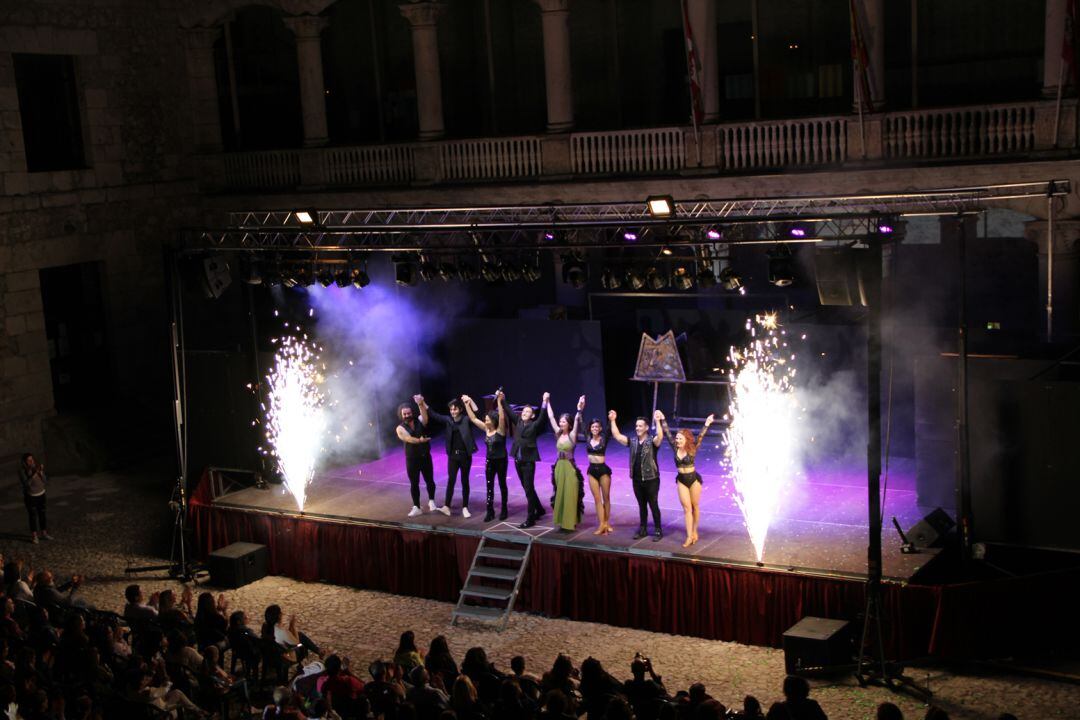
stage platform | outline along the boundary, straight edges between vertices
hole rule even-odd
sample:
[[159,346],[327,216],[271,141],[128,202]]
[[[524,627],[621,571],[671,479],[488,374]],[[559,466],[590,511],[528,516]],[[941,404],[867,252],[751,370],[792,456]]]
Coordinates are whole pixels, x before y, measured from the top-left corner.
[[[707,438],[695,463],[703,478],[699,542],[690,548],[681,547],[685,537],[683,511],[678,498],[670,449],[665,443],[660,452],[662,483],[659,497],[665,537],[658,542],[632,537],[638,525],[638,510],[628,475],[628,451],[620,447],[606,456],[614,472],[611,492],[615,532],[602,536],[594,535],[596,516],[586,477],[585,517],[573,534],[553,529],[550,512],[529,532],[540,543],[595,550],[857,579],[866,578],[867,526],[866,468],[856,463],[833,463],[794,477],[768,535],[762,566],[758,564],[739,510],[731,496],[730,483],[721,470],[719,439]],[[302,517],[339,522],[360,522],[414,530],[478,536],[484,532],[516,534],[525,514],[524,495],[511,462],[508,479],[510,516],[506,522],[483,522],[486,495],[483,448],[475,455],[471,475],[470,519],[462,517],[460,485],[456,488],[451,517],[427,511],[426,494],[421,484],[424,515],[407,518],[411,504],[402,448],[396,448],[377,461],[321,472],[311,487]],[[932,549],[909,555],[900,554],[901,541],[888,520],[895,515],[904,529],[918,521],[924,514],[916,504],[913,460],[903,459],[892,461],[884,503],[883,572],[888,581],[907,582],[938,553]],[[297,514],[296,502],[277,485],[267,489],[246,488],[214,499],[215,506],[259,512]],[[446,456],[439,442],[433,449],[438,505],[443,503],[446,481]],[[551,494],[550,461],[537,464],[537,491],[546,507]],[[552,458],[556,455],[551,434],[541,440],[541,457]]]

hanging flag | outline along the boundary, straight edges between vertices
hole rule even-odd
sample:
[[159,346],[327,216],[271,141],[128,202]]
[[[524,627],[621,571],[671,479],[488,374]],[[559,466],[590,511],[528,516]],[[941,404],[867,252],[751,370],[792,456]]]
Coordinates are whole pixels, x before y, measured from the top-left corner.
[[851,55],[855,69],[855,81],[857,85],[857,99],[860,107],[868,111],[872,111],[874,98],[872,93],[871,70],[869,63],[869,57],[865,43],[864,20],[861,11],[861,0],[849,0],[849,7],[851,26]]
[[1077,79],[1076,56],[1076,34],[1077,4],[1077,0],[1066,0],[1066,10],[1063,34],[1063,41],[1061,57],[1064,64],[1064,72],[1062,78],[1063,84],[1075,83]]
[[681,6],[683,17],[683,25],[687,59],[687,68],[689,83],[691,106],[691,117],[692,123],[696,129],[703,122],[703,102],[701,88],[701,66],[688,14],[687,0],[681,0]]

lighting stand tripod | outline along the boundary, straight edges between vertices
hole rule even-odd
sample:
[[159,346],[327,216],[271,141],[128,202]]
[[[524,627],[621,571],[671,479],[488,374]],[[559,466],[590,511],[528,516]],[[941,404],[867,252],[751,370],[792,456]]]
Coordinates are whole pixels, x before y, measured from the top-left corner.
[[172,540],[169,564],[125,568],[125,573],[129,574],[164,571],[168,573],[168,577],[180,579],[186,582],[194,581],[200,569],[196,564],[189,559],[186,535],[187,498],[182,478],[178,478],[172,497],[168,504],[174,515]]

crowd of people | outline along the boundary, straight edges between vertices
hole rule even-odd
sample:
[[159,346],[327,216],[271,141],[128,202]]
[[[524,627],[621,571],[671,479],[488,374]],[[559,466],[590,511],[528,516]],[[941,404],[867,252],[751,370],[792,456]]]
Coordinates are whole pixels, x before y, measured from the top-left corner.
[[[372,663],[363,671],[352,668],[349,658],[324,650],[302,631],[296,618],[275,604],[262,609],[261,621],[253,626],[244,610],[230,609],[225,596],[167,589],[147,595],[138,584],[126,587],[122,614],[98,610],[80,597],[81,577],[57,584],[48,569],[35,572],[19,561],[0,558],[4,582],[0,616],[0,709],[11,720],[96,720],[100,718],[382,718],[386,720],[564,720],[595,718],[606,720],[754,720],[823,720],[826,716],[802,677],[787,677],[782,684],[783,699],[765,706],[750,695],[737,708],[727,708],[698,683],[684,690],[669,688],[647,657],[639,653],[629,663],[627,678],[608,670],[592,656],[577,664],[565,653],[555,657],[550,668],[538,675],[530,672],[522,656],[512,658],[509,668],[498,668],[480,646],[469,649],[458,663],[443,635],[431,639],[424,653],[411,631],[404,632],[394,653]],[[877,709],[878,720],[898,720],[904,716],[896,706],[885,702]],[[927,718],[948,720],[940,710],[932,709]]]

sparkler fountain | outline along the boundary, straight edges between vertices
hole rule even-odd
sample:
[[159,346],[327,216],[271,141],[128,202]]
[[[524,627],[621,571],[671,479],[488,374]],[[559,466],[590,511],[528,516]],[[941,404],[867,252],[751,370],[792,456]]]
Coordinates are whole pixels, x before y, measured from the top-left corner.
[[316,369],[318,359],[317,350],[308,343],[306,337],[285,336],[277,340],[278,346],[273,369],[268,376],[268,406],[266,410],[268,453],[274,457],[286,488],[293,496],[300,511],[304,509],[307,487],[313,476],[327,427],[323,396],[319,389],[319,376]]
[[768,530],[789,480],[795,469],[797,404],[793,391],[794,355],[788,347],[785,331],[779,328],[776,314],[764,314],[747,321],[746,328],[750,335],[750,343],[742,349],[732,348],[728,358],[730,364],[731,396],[728,415],[729,425],[723,436],[725,460],[734,491],[734,498],[742,513],[758,562],[762,561]]

